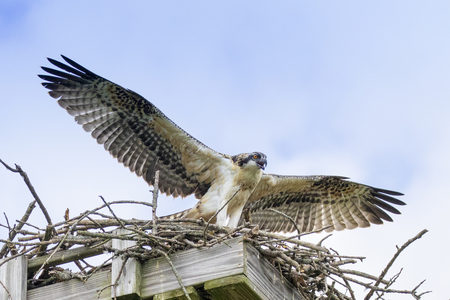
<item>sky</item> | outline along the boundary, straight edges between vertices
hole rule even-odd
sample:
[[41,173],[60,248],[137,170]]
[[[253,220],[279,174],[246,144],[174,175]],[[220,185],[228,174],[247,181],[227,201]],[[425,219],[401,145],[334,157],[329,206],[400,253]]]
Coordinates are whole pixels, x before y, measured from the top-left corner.
[[[447,189],[450,176],[450,125],[449,121],[450,99],[450,1],[191,1],[31,1],[3,0],[0,4],[0,159],[12,166],[19,164],[27,174],[55,223],[63,220],[64,211],[69,208],[71,217],[101,205],[100,194],[108,201],[125,200],[152,201],[148,185],[117,162],[64,111],[40,84],[41,66],[50,66],[45,57],[58,58],[63,54],[103,77],[135,91],[153,103],[183,129],[213,149],[228,154],[256,151],[264,152],[268,158],[267,173],[298,175],[340,175],[368,185],[403,192],[402,200],[407,203],[393,222],[365,229],[347,230],[335,233],[324,244],[346,255],[367,256],[365,262],[352,267],[378,276],[399,247],[423,229],[430,230],[425,236],[408,247],[390,270],[390,277],[403,268],[403,272],[393,289],[412,289],[425,278],[421,291],[433,290],[425,299],[449,299],[447,271],[450,267],[448,221],[450,205]],[[0,224],[6,224],[5,214],[11,224],[21,218],[32,198],[21,177],[0,166]],[[157,215],[166,215],[194,206],[196,199],[167,198],[160,196]],[[133,205],[123,205],[116,208],[122,218],[151,219],[151,209]],[[29,221],[45,228],[46,220],[36,207]],[[391,295],[388,299],[411,299],[410,296]],[[314,234],[304,240],[317,241],[323,236]],[[6,238],[7,231],[0,227],[0,238]],[[366,293],[360,288],[358,295]]]

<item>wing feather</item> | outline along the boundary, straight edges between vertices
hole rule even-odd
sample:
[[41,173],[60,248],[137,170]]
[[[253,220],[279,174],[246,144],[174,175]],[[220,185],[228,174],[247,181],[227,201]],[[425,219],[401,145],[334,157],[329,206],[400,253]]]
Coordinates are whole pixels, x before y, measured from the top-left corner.
[[325,229],[327,231],[349,229],[360,227],[367,227],[371,224],[381,224],[385,221],[392,221],[392,219],[386,212],[401,214],[398,210],[388,203],[399,205],[405,205],[405,203],[388,195],[402,195],[401,193],[380,189],[349,181],[345,177],[331,176],[284,176],[269,174],[265,174],[251,196],[244,209],[249,209],[253,223],[259,224],[261,228],[276,231],[292,232],[296,229],[286,217],[269,210],[271,208],[284,213],[293,218],[302,232]]
[[158,108],[138,94],[111,82],[99,76],[66,57],[62,56],[66,64],[49,58],[49,62],[61,70],[45,67],[41,68],[51,75],[38,75],[44,81],[43,86],[49,89],[49,94],[54,98],[58,99],[58,104],[74,117],[75,121],[94,137],[116,159],[153,186],[155,171],[160,170],[160,192],[175,196],[187,196],[194,193],[199,199],[206,192],[217,174],[215,173],[218,165],[231,165],[230,157],[212,150],[191,136],[166,117]]
[[357,227],[358,227],[358,222],[354,219],[358,217],[353,215],[355,214],[351,212],[353,207],[350,202],[346,201],[345,200],[345,196],[341,193],[340,199],[339,202],[339,208],[345,220],[345,227],[349,229],[353,229]]

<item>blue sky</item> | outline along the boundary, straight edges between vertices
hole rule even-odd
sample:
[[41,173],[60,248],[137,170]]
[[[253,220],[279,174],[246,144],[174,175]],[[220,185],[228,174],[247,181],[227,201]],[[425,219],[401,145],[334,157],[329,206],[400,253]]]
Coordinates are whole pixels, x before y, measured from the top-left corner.
[[[447,278],[441,271],[450,267],[446,247],[450,242],[447,229],[450,206],[447,194],[450,165],[449,149],[450,75],[450,2],[442,1],[338,1],[229,1],[222,3],[207,1],[132,1],[78,1],[73,3],[52,1],[7,1],[0,2],[0,84],[3,94],[0,101],[0,158],[11,165],[17,163],[27,172],[55,222],[61,221],[66,208],[70,208],[71,217],[100,205],[99,194],[110,200],[128,199],[149,200],[148,186],[113,159],[59,107],[40,84],[40,65],[50,66],[45,57],[59,58],[59,54],[64,54],[100,75],[137,92],[151,101],[176,123],[205,144],[218,151],[230,154],[254,151],[264,152],[268,157],[267,173],[312,175],[316,174],[349,176],[354,181],[405,193],[401,216],[394,216],[395,223],[363,229],[335,233],[327,245],[349,255],[364,255],[369,258],[357,268],[377,275],[395,252],[395,248],[425,228],[431,231],[406,250],[392,270],[405,269],[396,286],[400,289],[412,288],[423,279],[428,279],[422,289],[435,291],[428,299],[448,299]],[[20,218],[32,199],[20,176],[0,168],[0,206],[11,222]],[[158,215],[166,215],[195,205],[193,199],[160,198]],[[139,207],[121,206],[122,217],[150,218],[151,212]],[[37,208],[30,221],[45,227],[45,220]],[[7,231],[0,229],[0,236],[4,237]],[[399,296],[391,299],[409,299]]]

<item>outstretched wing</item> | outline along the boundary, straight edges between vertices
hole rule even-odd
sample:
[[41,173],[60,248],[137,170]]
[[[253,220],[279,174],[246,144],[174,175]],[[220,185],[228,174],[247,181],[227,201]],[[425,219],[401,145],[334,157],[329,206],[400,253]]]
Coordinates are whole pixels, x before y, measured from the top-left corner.
[[367,227],[371,224],[383,224],[382,220],[393,221],[386,211],[396,214],[401,214],[398,210],[389,204],[405,205],[405,203],[388,195],[398,196],[402,193],[375,188],[365,185],[345,180],[345,177],[331,176],[284,176],[268,174],[264,174],[261,180],[244,208],[250,215],[253,224],[258,224],[263,229],[273,231],[294,232],[296,228],[290,219],[272,210],[280,212],[292,218],[301,232],[306,232],[323,229],[327,231],[349,229],[360,227]]
[[45,67],[41,69],[55,76],[45,75],[39,75],[44,81],[43,86],[50,89],[49,95],[58,100],[59,105],[65,109],[88,132],[116,158],[138,176],[142,176],[147,183],[153,186],[155,171],[160,169],[159,185],[161,192],[175,196],[187,196],[194,193],[198,199],[207,191],[216,175],[215,171],[218,164],[229,164],[229,157],[212,150],[185,132],[168,118],[154,105],[136,93],[111,82],[97,75],[66,57],[62,56],[68,65],[49,58],[48,60],[62,71]]

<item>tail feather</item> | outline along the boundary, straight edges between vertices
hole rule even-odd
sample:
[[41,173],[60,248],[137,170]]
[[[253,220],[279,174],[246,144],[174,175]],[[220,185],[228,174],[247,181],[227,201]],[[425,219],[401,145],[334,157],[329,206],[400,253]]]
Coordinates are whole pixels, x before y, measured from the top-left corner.
[[173,214],[160,217],[158,218],[163,219],[179,219],[186,218],[188,216],[189,212],[192,209],[189,209],[176,213]]
[[208,221],[209,219],[212,225],[216,222],[216,217],[211,220],[210,219],[213,215],[213,213],[209,214],[201,214],[196,205],[195,207],[176,213],[160,217],[158,218],[167,220],[176,219],[201,219]]

